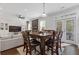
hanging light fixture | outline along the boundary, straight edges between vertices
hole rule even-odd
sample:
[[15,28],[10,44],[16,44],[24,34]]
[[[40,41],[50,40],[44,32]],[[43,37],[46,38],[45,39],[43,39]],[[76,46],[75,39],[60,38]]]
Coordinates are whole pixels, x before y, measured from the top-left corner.
[[46,17],[47,16],[45,10],[45,3],[43,3],[43,12],[42,17]]

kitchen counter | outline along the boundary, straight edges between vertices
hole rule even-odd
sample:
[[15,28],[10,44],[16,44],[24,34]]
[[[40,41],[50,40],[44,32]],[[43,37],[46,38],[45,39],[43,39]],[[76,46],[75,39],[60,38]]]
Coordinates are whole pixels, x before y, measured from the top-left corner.
[[0,51],[2,51],[15,47],[22,45],[23,45],[23,40],[22,35],[12,35],[12,36],[0,37]]

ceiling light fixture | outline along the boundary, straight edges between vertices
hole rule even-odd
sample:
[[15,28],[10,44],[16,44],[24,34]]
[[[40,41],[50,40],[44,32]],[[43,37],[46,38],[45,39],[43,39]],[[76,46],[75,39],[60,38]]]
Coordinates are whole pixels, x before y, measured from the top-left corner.
[[43,12],[42,17],[46,17],[47,16],[45,10],[45,3],[43,3]]
[[25,19],[25,17],[19,14],[18,17],[18,18],[23,19]]

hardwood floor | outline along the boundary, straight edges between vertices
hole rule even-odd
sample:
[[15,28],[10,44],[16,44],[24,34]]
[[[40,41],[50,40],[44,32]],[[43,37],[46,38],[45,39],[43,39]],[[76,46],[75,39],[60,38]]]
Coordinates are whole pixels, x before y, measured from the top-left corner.
[[77,46],[73,45],[69,45],[69,46],[64,47],[64,51],[63,51],[62,55],[79,55],[79,48]]
[[[77,46],[68,44],[66,44],[64,45],[62,51],[63,49],[62,54],[63,55],[79,55],[79,48]],[[8,50],[0,53],[3,55],[25,55],[25,52],[23,52],[23,47],[18,47],[20,48]],[[51,53],[47,54],[50,55],[50,54]]]

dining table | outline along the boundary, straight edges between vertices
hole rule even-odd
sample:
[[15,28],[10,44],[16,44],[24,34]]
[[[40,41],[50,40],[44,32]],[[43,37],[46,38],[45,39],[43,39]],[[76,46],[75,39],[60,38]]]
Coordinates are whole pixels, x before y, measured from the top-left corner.
[[45,55],[46,54],[45,51],[45,40],[49,38],[51,35],[52,34],[42,33],[44,34],[34,33],[30,33],[29,36],[35,38],[39,38],[40,40],[40,53],[41,55]]

